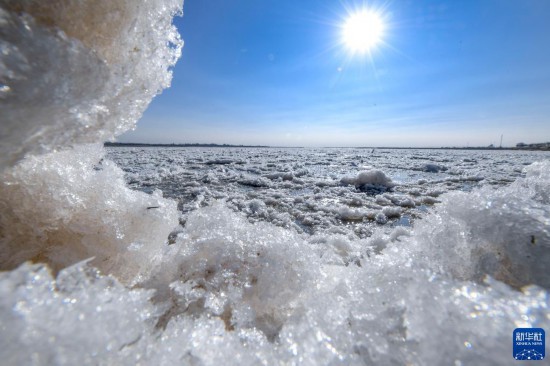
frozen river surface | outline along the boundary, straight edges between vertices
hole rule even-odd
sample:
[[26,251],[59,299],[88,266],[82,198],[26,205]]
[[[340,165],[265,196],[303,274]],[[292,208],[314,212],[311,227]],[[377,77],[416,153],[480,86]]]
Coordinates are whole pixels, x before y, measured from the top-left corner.
[[438,203],[440,195],[453,191],[470,191],[475,187],[487,186],[498,189],[508,185],[523,175],[523,168],[536,161],[544,159],[547,154],[538,152],[444,150],[323,148],[314,149],[288,148],[109,148],[108,155],[126,172],[126,179],[131,187],[150,193],[157,189],[162,190],[164,196],[176,199],[182,212],[182,224],[189,212],[221,200],[233,210],[242,212],[250,222],[267,221],[279,226],[307,234],[339,233],[354,239],[367,237],[384,225],[407,227]]

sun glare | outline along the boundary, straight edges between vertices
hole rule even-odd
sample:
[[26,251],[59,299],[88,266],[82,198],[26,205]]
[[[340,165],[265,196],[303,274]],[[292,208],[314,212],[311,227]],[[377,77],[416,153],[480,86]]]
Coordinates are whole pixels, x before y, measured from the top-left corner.
[[381,39],[384,29],[384,24],[379,14],[375,12],[367,10],[363,10],[350,15],[343,27],[343,41],[348,48],[353,52],[364,53],[370,51]]

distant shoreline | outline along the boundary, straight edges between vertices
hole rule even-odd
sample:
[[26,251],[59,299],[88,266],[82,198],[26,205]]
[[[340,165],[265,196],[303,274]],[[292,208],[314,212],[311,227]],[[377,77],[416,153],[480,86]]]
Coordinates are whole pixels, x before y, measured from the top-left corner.
[[241,145],[219,144],[193,143],[187,144],[160,144],[138,143],[127,143],[109,142],[105,142],[104,145],[106,147],[218,147],[225,148],[229,147],[242,148],[270,148],[270,146],[254,145]]
[[[304,147],[269,146],[265,145],[242,145],[203,143],[171,144],[167,144],[131,143],[105,142],[104,147],[200,147],[223,148],[306,148]],[[378,147],[365,147],[357,146],[355,147],[318,147],[321,148],[333,148],[368,149],[389,149],[412,150],[414,149],[419,150],[479,150],[483,151],[487,150],[494,151],[504,150],[513,151],[550,151],[548,148],[538,148],[524,147],[520,148],[516,147],[386,147],[382,146]]]

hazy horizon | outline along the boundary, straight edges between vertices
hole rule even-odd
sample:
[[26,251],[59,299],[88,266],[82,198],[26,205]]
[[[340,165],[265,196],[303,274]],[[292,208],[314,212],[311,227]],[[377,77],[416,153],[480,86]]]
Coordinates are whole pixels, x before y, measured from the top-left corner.
[[[315,145],[306,146],[298,145],[293,146],[283,145],[277,145],[247,144],[215,143],[211,142],[154,142],[132,141],[113,141],[113,143],[144,145],[157,145],[168,146],[172,145],[181,146],[188,146],[192,147],[196,145],[203,146],[211,145],[217,147],[229,147],[274,148],[341,148],[380,149],[488,149],[492,148],[497,149],[512,149],[516,148],[516,144],[508,146],[496,144],[484,146],[471,145],[465,146],[461,146],[451,145],[447,146],[443,145],[435,146],[395,146],[373,145],[359,145],[339,146],[335,145],[331,146]],[[526,143],[527,145],[532,144],[545,144],[550,142],[545,141],[541,141],[536,143]]]

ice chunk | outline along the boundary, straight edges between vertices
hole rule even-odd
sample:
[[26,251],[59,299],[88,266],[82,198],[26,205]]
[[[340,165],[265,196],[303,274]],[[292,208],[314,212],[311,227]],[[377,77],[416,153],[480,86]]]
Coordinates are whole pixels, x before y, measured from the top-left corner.
[[124,184],[123,172],[111,162],[101,159],[103,148],[95,144],[66,151],[28,158],[20,164],[4,173],[0,185],[0,204],[5,208],[0,218],[2,254],[0,258],[0,269],[12,269],[26,260],[47,261],[56,270],[94,256],[93,264],[107,273],[112,273],[125,280],[131,281],[139,274],[149,271],[154,263],[150,261],[158,254],[173,228],[179,223],[175,202],[164,199],[158,195],[150,195],[128,189]]
[[215,159],[205,162],[206,165],[226,165],[234,163],[235,162],[231,159],[227,159],[221,158],[219,159]]
[[437,173],[448,170],[448,168],[444,166],[436,164],[426,164],[422,167],[422,171],[432,173]]
[[380,193],[385,191],[395,186],[395,185],[389,177],[387,177],[385,173],[379,170],[370,170],[359,173],[358,176],[350,178],[351,177],[346,177],[342,178],[340,182],[345,185],[354,185],[358,189],[362,191],[369,192]]
[[181,0],[137,2],[116,0],[85,1],[55,0],[46,2],[29,0],[0,0],[0,29],[2,56],[0,63],[1,102],[0,166],[1,246],[0,269],[11,269],[26,260],[50,263],[55,270],[92,256],[97,267],[126,281],[134,281],[140,273],[145,273],[170,232],[177,224],[176,204],[160,197],[131,191],[125,186],[121,170],[103,158],[104,152],[101,146],[79,146],[85,143],[103,141],[132,128],[153,97],[170,84],[172,68],[180,54],[182,44],[171,18],[181,11]]
[[140,289],[129,290],[112,278],[99,276],[97,271],[82,263],[76,266],[66,269],[55,280],[45,266],[26,264],[14,271],[0,274],[0,317],[2,325],[0,332],[1,343],[0,354],[5,365],[19,365],[34,364],[38,365],[57,364],[61,365],[88,364],[130,364],[137,361],[143,353],[137,353],[134,349],[152,333],[160,313],[149,300],[153,291]]
[[375,219],[377,223],[382,225],[387,223],[388,221],[388,217],[382,212],[380,212],[376,214]]
[[266,179],[267,178],[272,180],[281,179],[284,181],[290,181],[294,179],[294,177],[293,173],[289,172],[284,172],[286,173],[274,173],[266,175]]
[[175,28],[171,23],[172,16],[181,10],[181,0],[137,2],[119,0],[83,1],[52,0],[47,2],[28,0],[0,0],[0,37],[3,51],[0,63],[0,99],[2,131],[0,135],[0,170],[12,165],[28,153],[41,153],[82,143],[103,141],[132,128],[153,97],[170,84],[172,67],[180,55],[182,43]]
[[[164,264],[153,271],[153,275],[146,285],[160,288],[173,281],[178,281],[181,291],[187,292],[197,288],[205,289],[199,294],[193,295],[194,311],[200,314],[209,314],[220,316],[226,324],[226,328],[258,328],[269,338],[275,337],[281,327],[300,305],[301,296],[314,283],[310,282],[318,275],[315,263],[319,261],[312,253],[303,250],[306,244],[292,232],[266,223],[249,224],[243,217],[232,212],[220,201],[213,205],[195,212],[189,216],[183,234],[178,239],[179,253],[169,253],[165,258]],[[186,312],[190,305],[188,300],[171,310],[171,314]]]
[[337,211],[338,215],[339,218],[343,220],[350,221],[360,221],[365,217],[367,216],[367,212],[365,210],[359,209],[353,209],[349,207],[345,206],[341,206]]
[[[480,280],[487,274],[516,287],[532,284],[536,284],[550,289],[550,278],[545,270],[550,264],[550,208],[549,204],[550,190],[550,161],[545,161],[526,168],[526,177],[519,179],[510,186],[495,190],[490,187],[484,187],[470,193],[460,192],[452,192],[440,197],[442,202],[431,216],[419,222],[415,231],[415,237],[422,249],[422,254],[431,268],[444,272],[449,272],[458,278]],[[441,225],[432,225],[435,221]]]
[[402,209],[399,207],[391,206],[387,206],[382,209],[382,213],[387,217],[390,218],[399,218],[401,215]]

